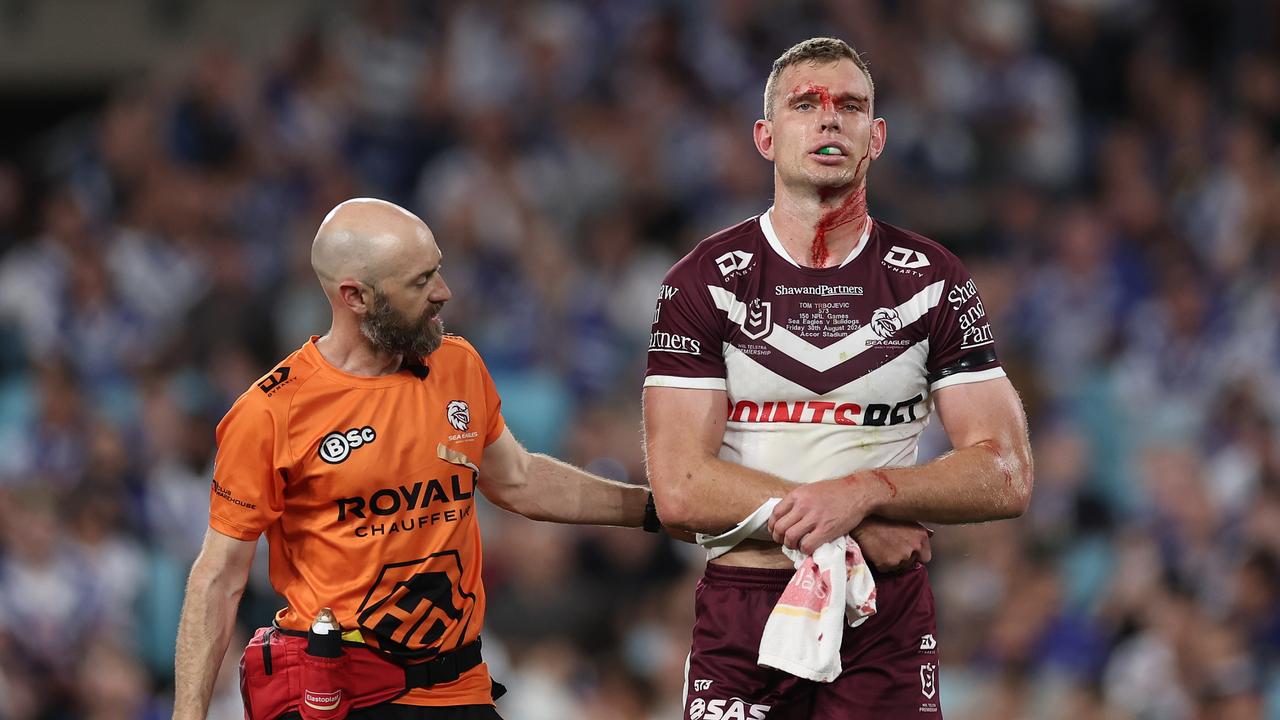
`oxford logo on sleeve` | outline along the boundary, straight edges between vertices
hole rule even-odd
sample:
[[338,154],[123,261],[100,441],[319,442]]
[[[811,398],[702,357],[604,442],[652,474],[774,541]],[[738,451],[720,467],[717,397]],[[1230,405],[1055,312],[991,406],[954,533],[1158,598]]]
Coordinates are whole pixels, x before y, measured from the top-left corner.
[[355,428],[342,432],[337,431],[329,433],[323,437],[319,445],[318,452],[320,458],[328,464],[339,464],[346,460],[352,451],[373,442],[377,436],[376,432],[370,425],[359,428]]
[[470,421],[468,404],[464,401],[460,400],[455,400],[448,403],[446,411],[447,418],[451,426],[458,431],[467,431]]
[[905,269],[917,269],[929,265],[928,259],[922,252],[905,248],[898,246],[892,246],[889,252],[884,256],[883,261],[891,265]]
[[744,271],[749,267],[753,259],[753,254],[739,250],[735,250],[726,253],[718,257],[715,261],[719,270],[723,277],[727,278],[736,273]]

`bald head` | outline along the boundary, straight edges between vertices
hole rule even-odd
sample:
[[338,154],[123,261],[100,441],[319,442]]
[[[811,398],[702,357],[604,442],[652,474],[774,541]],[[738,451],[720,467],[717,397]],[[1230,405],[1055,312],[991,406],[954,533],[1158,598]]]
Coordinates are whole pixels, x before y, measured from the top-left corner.
[[390,202],[369,198],[357,198],[340,203],[326,216],[314,238],[311,255],[312,265],[326,293],[333,294],[340,283],[346,280],[357,280],[374,287],[396,272],[402,272],[425,261],[432,262],[438,260],[438,249],[431,231],[422,220],[407,210]]

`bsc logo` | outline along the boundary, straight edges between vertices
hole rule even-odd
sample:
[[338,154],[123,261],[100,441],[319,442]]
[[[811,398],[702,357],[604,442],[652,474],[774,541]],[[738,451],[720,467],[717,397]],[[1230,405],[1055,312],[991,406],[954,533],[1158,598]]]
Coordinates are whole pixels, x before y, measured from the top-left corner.
[[465,635],[475,607],[476,595],[462,591],[461,582],[463,570],[458,551],[449,550],[411,561],[385,564],[357,612],[359,626],[376,637],[380,648],[411,657],[429,657],[453,648],[444,648],[444,637],[447,631],[458,628],[456,635],[459,644]]
[[446,410],[447,418],[452,427],[459,431],[467,431],[470,421],[468,404],[464,401],[456,400],[449,402]]
[[361,428],[355,428],[342,432],[332,432],[326,435],[320,443],[318,452],[321,459],[330,464],[337,464],[345,461],[353,450],[373,442],[377,437],[376,432],[372,427],[367,425]]

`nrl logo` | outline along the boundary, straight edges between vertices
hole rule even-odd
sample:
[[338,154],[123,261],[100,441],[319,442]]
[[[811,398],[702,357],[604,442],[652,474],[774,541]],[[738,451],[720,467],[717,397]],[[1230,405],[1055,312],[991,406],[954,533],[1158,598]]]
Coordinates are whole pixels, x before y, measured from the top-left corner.
[[747,314],[742,323],[743,334],[749,339],[757,340],[769,334],[772,330],[771,301],[762,301],[757,297],[747,307]]

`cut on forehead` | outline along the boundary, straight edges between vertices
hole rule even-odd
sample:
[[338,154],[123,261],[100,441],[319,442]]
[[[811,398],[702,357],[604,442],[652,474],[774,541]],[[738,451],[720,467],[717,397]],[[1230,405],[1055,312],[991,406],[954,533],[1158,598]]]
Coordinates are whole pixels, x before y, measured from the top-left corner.
[[411,266],[421,264],[439,253],[430,230],[422,220],[404,208],[386,201],[368,198],[360,198],[343,202],[330,211],[322,223],[313,241],[312,265],[322,282],[338,282],[345,279],[355,279],[368,283],[375,283],[394,272],[407,270]]
[[857,69],[865,80],[867,96],[874,100],[874,82],[871,77],[867,64],[854,48],[842,40],[835,38],[818,37],[809,39],[796,44],[787,50],[774,61],[766,83],[764,95],[764,115],[766,120],[771,120],[776,102],[786,91],[782,86],[782,75],[792,68],[816,68],[848,61]]

